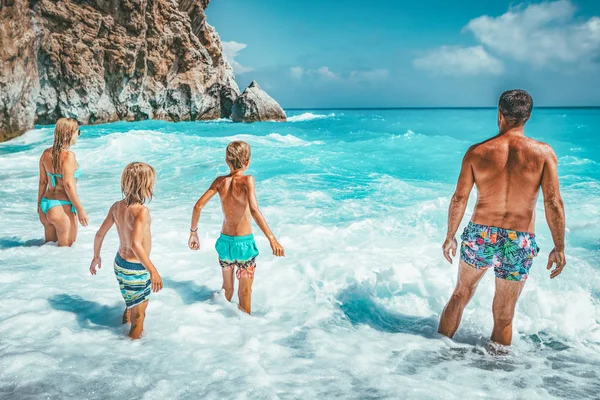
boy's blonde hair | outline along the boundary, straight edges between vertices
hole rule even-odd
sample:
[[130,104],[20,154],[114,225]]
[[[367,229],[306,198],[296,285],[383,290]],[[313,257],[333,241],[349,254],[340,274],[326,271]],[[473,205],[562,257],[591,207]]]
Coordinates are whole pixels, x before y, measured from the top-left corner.
[[121,187],[127,206],[137,203],[143,204],[147,201],[151,200],[153,196],[153,191],[156,177],[156,173],[153,167],[148,164],[141,162],[132,162],[126,166],[122,174]]
[[61,173],[60,166],[60,154],[69,148],[72,142],[73,135],[77,134],[79,130],[79,124],[75,119],[69,118],[60,118],[55,125],[54,136],[54,141],[51,154],[52,158],[52,166],[55,174]]
[[251,154],[251,149],[249,144],[243,141],[233,141],[227,146],[226,151],[226,162],[234,168],[235,170],[243,168],[247,162],[249,162]]

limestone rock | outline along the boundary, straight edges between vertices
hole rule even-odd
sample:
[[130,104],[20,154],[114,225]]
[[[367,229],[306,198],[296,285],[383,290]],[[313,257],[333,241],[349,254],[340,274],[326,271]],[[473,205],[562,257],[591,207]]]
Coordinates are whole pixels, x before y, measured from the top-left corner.
[[101,123],[122,120],[162,119],[171,121],[202,120],[229,117],[239,91],[231,68],[223,56],[220,40],[213,27],[207,24],[204,11],[210,0],[0,0],[0,140],[16,136],[36,124],[51,124],[61,117],[73,117],[83,124]]
[[232,121],[237,122],[279,121],[285,122],[287,120],[286,115],[282,108],[276,101],[260,88],[256,81],[253,81],[237,99],[234,103],[231,115]]

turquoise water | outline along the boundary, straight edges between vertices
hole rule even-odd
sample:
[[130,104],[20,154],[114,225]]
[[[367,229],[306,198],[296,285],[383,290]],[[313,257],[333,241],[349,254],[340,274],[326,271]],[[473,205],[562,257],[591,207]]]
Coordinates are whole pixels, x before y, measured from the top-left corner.
[[[514,348],[509,356],[495,359],[483,351],[492,327],[493,275],[485,276],[453,342],[436,334],[438,317],[455,284],[457,264],[447,265],[440,250],[445,233],[447,209],[465,149],[497,133],[495,109],[466,109],[462,110],[288,110],[288,123],[234,124],[227,121],[178,123],[151,121],[82,127],[82,137],[74,149],[84,175],[77,188],[91,221],[71,250],[40,244],[42,229],[36,217],[37,165],[41,152],[52,144],[52,127],[40,127],[0,147],[0,398],[66,397],[91,398],[441,398],[594,398],[600,390],[600,109],[535,109],[526,134],[553,145],[559,158],[559,170],[567,217],[567,266],[560,278],[550,281],[545,265],[552,243],[540,200],[536,228],[541,249],[516,311]],[[249,172],[255,176],[261,210],[287,252],[284,260],[271,257],[267,240],[255,228],[260,254],[253,294],[253,317],[244,316],[220,294],[221,276],[214,249],[221,222],[220,207],[215,199],[207,206],[200,222],[201,251],[192,253],[186,246],[192,205],[218,174],[226,173],[223,148],[234,138],[250,142],[253,156]],[[152,257],[164,279],[165,289],[151,298],[143,342],[130,343],[118,323],[123,303],[110,265],[118,244],[115,230],[108,234],[103,253],[104,266],[96,278],[89,275],[94,234],[111,204],[120,198],[119,183],[122,167],[134,160],[149,162],[158,170],[156,197],[150,205],[154,245]],[[474,202],[474,193],[460,230],[468,221]]]

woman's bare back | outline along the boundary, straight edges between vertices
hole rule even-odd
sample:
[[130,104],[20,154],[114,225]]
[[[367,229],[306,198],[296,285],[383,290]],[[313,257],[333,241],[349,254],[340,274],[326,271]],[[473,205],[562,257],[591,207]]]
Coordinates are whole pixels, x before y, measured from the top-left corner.
[[[52,184],[50,184],[51,180],[49,178],[47,187],[43,197],[50,199],[57,200],[70,200],[66,192],[64,185],[64,179],[57,177],[55,179],[56,186],[52,186]],[[41,157],[41,163],[46,173],[57,174],[62,174],[62,171],[54,171],[52,163],[52,147],[44,151]],[[61,165],[66,162],[71,161],[66,158],[67,153],[65,150],[61,155]]]

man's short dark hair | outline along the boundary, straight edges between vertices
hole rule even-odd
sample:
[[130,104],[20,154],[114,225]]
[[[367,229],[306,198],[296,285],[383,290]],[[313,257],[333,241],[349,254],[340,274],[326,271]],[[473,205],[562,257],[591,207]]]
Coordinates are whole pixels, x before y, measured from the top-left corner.
[[533,103],[532,97],[524,90],[509,90],[502,93],[500,97],[498,107],[500,112],[507,121],[511,124],[518,125],[522,125],[526,123],[530,117],[532,111]]

